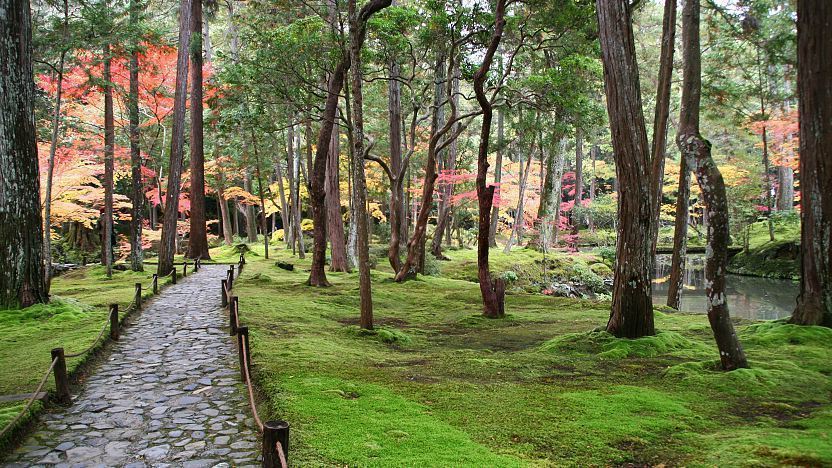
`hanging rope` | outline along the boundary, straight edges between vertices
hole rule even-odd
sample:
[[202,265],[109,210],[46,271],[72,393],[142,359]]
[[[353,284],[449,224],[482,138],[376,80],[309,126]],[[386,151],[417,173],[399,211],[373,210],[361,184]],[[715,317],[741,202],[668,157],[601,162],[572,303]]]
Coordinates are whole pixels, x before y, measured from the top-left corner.
[[31,408],[38,395],[42,390],[49,376],[52,372],[58,360],[57,357],[53,359],[49,368],[41,380],[35,391],[34,391],[24,407],[18,415],[4,427],[2,431],[0,431],[0,439],[2,439],[16,424]]

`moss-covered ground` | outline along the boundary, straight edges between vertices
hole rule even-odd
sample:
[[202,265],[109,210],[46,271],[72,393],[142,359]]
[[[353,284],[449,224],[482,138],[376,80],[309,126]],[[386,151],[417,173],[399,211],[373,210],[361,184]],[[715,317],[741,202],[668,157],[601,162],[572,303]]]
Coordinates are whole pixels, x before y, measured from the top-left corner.
[[732,273],[757,276],[799,280],[799,261],[800,225],[799,220],[795,215],[777,220],[774,225],[775,240],[771,242],[767,222],[758,222],[751,225],[749,231],[749,252],[740,252],[731,259],[729,269]]
[[[275,267],[275,259],[290,260],[288,252],[276,251],[269,261],[253,256],[234,288],[240,299],[241,320],[250,327],[256,381],[264,397],[261,410],[292,423],[292,457],[298,466],[541,466],[650,464],[730,466],[832,465],[832,347],[832,330],[775,323],[737,323],[752,369],[725,373],[718,369],[717,352],[704,315],[656,313],[658,336],[637,340],[620,340],[593,330],[607,321],[609,304],[550,297],[515,290],[507,299],[507,318],[498,321],[481,318],[478,285],[463,279],[431,276],[397,285],[386,272],[372,274],[376,331],[359,331],[357,274],[328,273],[332,287],[323,289],[306,287],[308,261],[293,260],[297,270],[290,272]],[[442,265],[443,274],[468,279],[472,253],[451,252],[452,262]],[[495,254],[495,271],[502,269]]]
[[[153,269],[149,267],[145,272],[113,271],[113,278],[107,278],[103,267],[97,266],[72,271],[54,279],[51,288],[51,302],[22,309],[0,310],[0,395],[23,394],[33,391],[51,363],[50,349],[63,347],[66,353],[73,353],[83,350],[92,344],[107,321],[109,304],[118,303],[122,312],[133,300],[136,281],[143,284],[143,296],[148,297],[151,293],[150,288]],[[17,415],[26,402],[0,403],[0,429]],[[88,355],[77,358],[66,359],[68,371],[72,373],[85,362]],[[47,390],[54,389],[54,379],[50,378],[47,383]],[[160,280],[160,287],[168,283],[170,278]],[[6,441],[0,439],[0,451]]]

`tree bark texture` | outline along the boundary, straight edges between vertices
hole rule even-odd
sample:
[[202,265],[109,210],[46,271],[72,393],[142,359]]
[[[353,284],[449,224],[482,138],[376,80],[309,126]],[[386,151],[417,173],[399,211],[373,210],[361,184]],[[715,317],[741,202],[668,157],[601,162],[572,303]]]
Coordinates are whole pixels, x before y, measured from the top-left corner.
[[791,323],[832,327],[832,197],[829,192],[832,182],[832,59],[832,36],[829,29],[832,24],[832,3],[818,0],[797,0],[799,126],[800,138],[801,216],[801,279],[796,308],[791,318]]
[[[505,144],[504,135],[504,110],[501,106],[497,111],[497,146],[495,162],[494,177],[495,193],[499,194],[502,174],[502,161]],[[491,223],[489,231],[488,245],[491,247],[497,247],[496,236],[498,226],[499,212],[499,206],[492,206],[491,219]]]
[[113,101],[113,87],[111,73],[111,51],[109,42],[103,45],[103,69],[102,76],[104,83],[104,204],[103,227],[103,241],[102,245],[103,257],[103,263],[106,269],[107,277],[111,277],[114,257],[113,250],[113,202],[114,180],[114,149],[115,131]]
[[0,75],[0,175],[0,240],[0,301],[0,308],[27,307],[36,303],[49,302],[44,278],[43,255],[43,222],[40,203],[39,174],[34,113],[35,89],[33,78],[30,5],[28,0],[0,0],[0,61],[3,65],[3,71]]
[[628,0],[597,0],[597,12],[608,109],[619,189],[617,238],[612,310],[606,330],[617,337],[636,338],[655,334],[651,293],[651,282],[653,261],[650,238],[652,219],[652,197],[649,184],[644,182],[650,180],[650,156],[643,113],[629,4]]
[[679,310],[683,291],[688,229],[690,186],[690,170],[686,158],[682,157],[680,161],[679,181],[677,193],[673,247],[667,302],[667,306]]
[[[130,262],[132,271],[143,271],[142,227],[143,217],[144,194],[141,169],[142,163],[140,149],[139,81],[139,61],[138,38],[133,38],[131,46],[129,65],[129,84],[128,107],[131,172],[131,202],[132,206],[130,228],[130,243],[131,249]],[[129,19],[131,27],[137,28],[138,24],[141,5],[139,0],[131,0],[129,7]]]
[[326,187],[327,223],[328,236],[330,244],[330,271],[345,272],[350,271],[346,255],[346,244],[344,232],[344,225],[341,210],[339,166],[340,158],[340,144],[338,127],[334,125],[327,163]]
[[202,32],[203,28],[202,7],[202,0],[192,0],[190,57],[191,61],[191,72],[190,115],[191,119],[190,138],[190,220],[189,247],[188,258],[210,259],[210,254],[208,249],[206,215],[204,164],[203,107],[203,45]]

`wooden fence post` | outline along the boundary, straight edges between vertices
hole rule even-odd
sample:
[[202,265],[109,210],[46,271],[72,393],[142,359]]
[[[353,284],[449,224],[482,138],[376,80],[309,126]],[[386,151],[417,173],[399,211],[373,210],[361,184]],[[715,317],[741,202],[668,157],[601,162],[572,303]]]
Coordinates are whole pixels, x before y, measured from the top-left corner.
[[158,274],[154,273],[153,275],[152,286],[153,293],[155,296],[158,292]]
[[55,380],[55,388],[56,386],[55,397],[60,404],[66,405],[71,403],[71,399],[64,352],[64,348],[55,348],[51,350],[51,356],[53,360],[58,359],[53,369]]
[[188,264],[187,261],[184,261],[183,264],[183,278],[187,276],[187,268]]
[[238,296],[231,296],[229,299],[229,306],[230,328],[230,335],[234,336],[237,332],[238,306]]
[[222,279],[221,282],[221,304],[223,308],[227,307],[228,305],[228,298],[226,290],[227,290],[227,279]]
[[135,285],[135,297],[136,309],[141,309],[142,305],[142,285],[140,282],[136,282]]
[[177,271],[175,267],[174,265],[174,267],[171,274],[172,282],[172,284],[176,284],[177,282]]
[[248,363],[247,357],[249,353],[248,328],[247,326],[241,326],[237,328],[238,349],[239,353],[241,375],[241,379],[243,382],[247,382],[246,375],[246,367]]
[[232,265],[230,266],[229,267],[228,274],[230,283],[231,282],[233,282],[235,275],[234,270],[234,266]]
[[288,422],[280,420],[273,420],[271,421],[266,421],[264,425],[262,443],[262,451],[263,467],[270,468],[289,468],[283,466],[280,458],[276,449],[278,443],[280,444],[286,461],[288,465],[289,427]]
[[109,314],[110,322],[110,338],[115,341],[118,341],[120,337],[119,323],[118,312],[118,304],[110,304],[110,316]]

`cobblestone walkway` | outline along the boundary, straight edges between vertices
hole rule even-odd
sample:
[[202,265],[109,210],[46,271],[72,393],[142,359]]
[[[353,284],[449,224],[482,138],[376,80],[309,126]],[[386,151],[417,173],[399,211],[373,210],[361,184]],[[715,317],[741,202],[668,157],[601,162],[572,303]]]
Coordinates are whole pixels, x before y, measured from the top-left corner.
[[87,380],[69,408],[44,415],[36,431],[5,461],[8,466],[50,466],[67,467],[98,466],[158,467],[169,466],[199,467],[259,465],[255,432],[248,414],[243,390],[238,387],[239,377],[236,353],[224,327],[226,314],[219,308],[220,281],[227,267],[206,265],[197,273],[166,289],[149,303],[130,327],[126,329],[110,355]]

